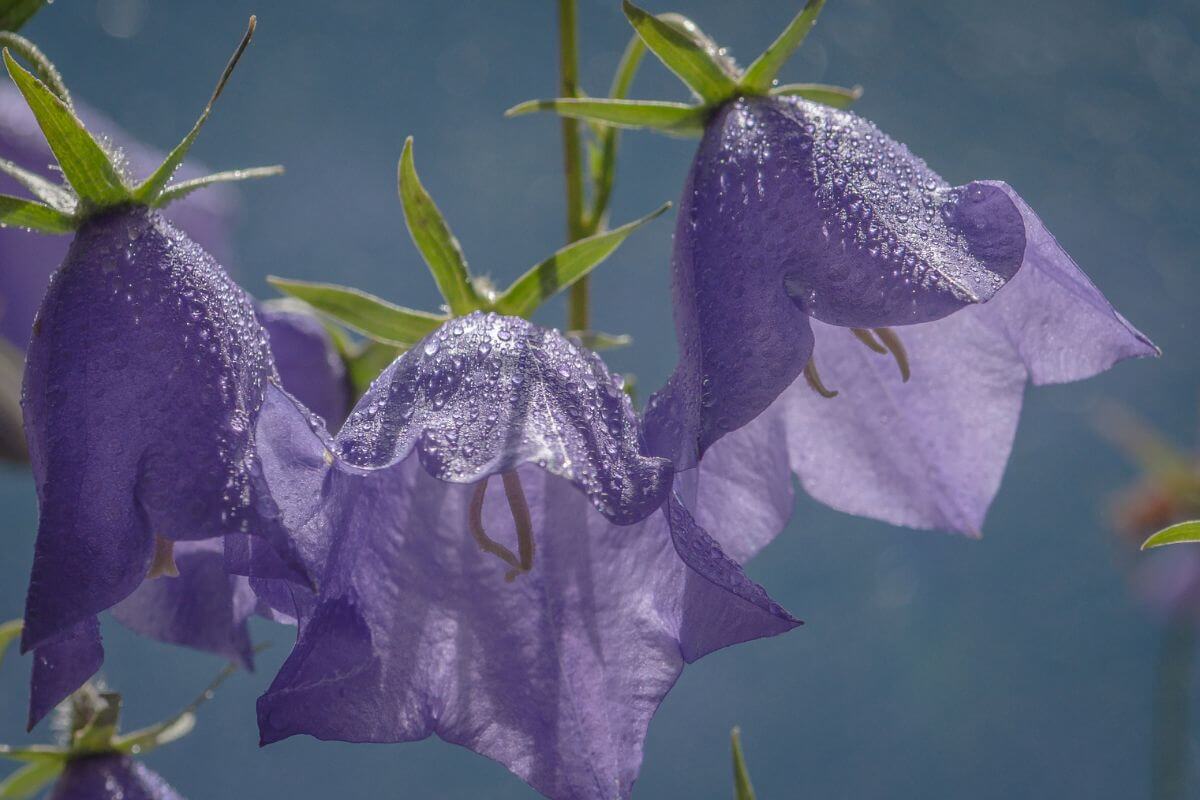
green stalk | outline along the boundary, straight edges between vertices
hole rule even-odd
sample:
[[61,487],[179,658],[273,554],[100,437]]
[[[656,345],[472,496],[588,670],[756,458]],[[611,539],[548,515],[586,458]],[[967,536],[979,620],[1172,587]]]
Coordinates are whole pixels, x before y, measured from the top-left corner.
[[[567,244],[572,243],[586,236],[584,229],[583,180],[579,121],[563,117],[561,124],[563,143],[567,214]],[[559,17],[560,97],[578,97],[577,0],[559,0]],[[588,279],[584,277],[572,286],[568,299],[568,330],[586,330],[590,328]]]
[[1154,711],[1151,797],[1155,800],[1184,800],[1188,795],[1190,732],[1189,710],[1196,645],[1193,627],[1195,623],[1186,613],[1180,613],[1168,622],[1164,632],[1157,665],[1154,692]]

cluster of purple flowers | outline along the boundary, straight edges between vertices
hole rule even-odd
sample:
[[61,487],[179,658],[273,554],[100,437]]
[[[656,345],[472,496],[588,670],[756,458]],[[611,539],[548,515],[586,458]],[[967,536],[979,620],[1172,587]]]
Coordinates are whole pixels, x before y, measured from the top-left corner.
[[[784,633],[801,624],[745,575],[742,565],[781,530],[792,511],[792,474],[822,503],[897,524],[978,534],[1008,459],[1025,385],[1076,381],[1157,349],[1114,310],[1010,186],[984,180],[953,188],[908,149],[841,105],[849,94],[827,87],[771,88],[775,72],[811,27],[821,3],[811,3],[765,55],[743,71],[728,63],[691,23],[626,8],[643,42],[697,92],[698,105],[565,98],[538,106],[611,125],[696,131],[702,138],[680,200],[671,268],[679,365],[639,415],[620,381],[580,339],[527,322],[532,286],[553,294],[616,247],[609,232],[532,270],[533,278],[500,295],[469,277],[455,241],[412,172],[401,188],[411,229],[448,300],[447,314],[421,315],[369,298],[374,321],[342,315],[348,327],[373,334],[395,357],[354,402],[342,338],[304,304],[255,303],[202,245],[217,211],[184,200],[172,224],[159,209],[213,179],[172,175],[202,123],[140,184],[77,120],[93,117],[8,57],[8,68],[29,109],[0,94],[3,171],[39,199],[3,198],[2,222],[75,234],[29,328],[23,309],[37,286],[58,256],[25,231],[0,233],[8,271],[1,275],[7,345],[26,352],[20,408],[41,510],[21,648],[34,654],[30,726],[95,674],[103,658],[96,615],[106,611],[143,635],[252,662],[246,619],[255,614],[297,625],[297,644],[257,706],[263,744],[299,733],[351,742],[406,742],[435,735],[494,759],[555,800],[629,797],[650,719],[686,664],[727,645]],[[66,772],[53,797],[102,796],[74,786],[119,782],[131,797],[175,797],[116,753]],[[34,174],[50,148],[66,183]],[[48,142],[32,144],[26,129],[35,118]],[[157,160],[132,152],[127,162],[138,169]]]

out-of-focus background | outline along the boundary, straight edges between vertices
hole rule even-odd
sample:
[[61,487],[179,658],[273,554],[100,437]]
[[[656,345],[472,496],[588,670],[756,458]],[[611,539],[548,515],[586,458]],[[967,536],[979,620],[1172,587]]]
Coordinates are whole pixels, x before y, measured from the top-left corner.
[[[809,624],[787,636],[721,652],[688,669],[651,726],[637,798],[729,797],[728,730],[740,723],[761,798],[1134,798],[1147,796],[1152,729],[1151,688],[1162,623],[1132,599],[1125,580],[1133,553],[1111,533],[1106,502],[1132,468],[1094,432],[1094,412],[1107,399],[1126,404],[1180,439],[1190,440],[1197,424],[1199,253],[1200,6],[1188,0],[925,0],[919,3],[833,0],[783,79],[865,85],[858,108],[953,182],[1000,177],[1015,186],[1118,307],[1163,347],[1164,359],[1125,364],[1088,383],[1030,390],[1009,470],[980,542],[850,518],[801,498],[790,528],[749,566],[752,575]],[[418,167],[476,268],[505,282],[561,244],[563,229],[558,127],[551,117],[504,120],[502,110],[523,99],[552,95],[556,81],[553,2],[471,0],[208,0],[74,0],[50,5],[24,30],[57,62],[75,96],[99,107],[144,143],[170,148],[192,124],[251,13],[259,14],[259,32],[193,153],[215,169],[283,162],[286,176],[243,187],[231,269],[251,292],[270,297],[265,274],[349,283],[414,307],[434,307],[437,294],[405,231],[395,190],[395,166],[404,137],[414,134]],[[204,711],[195,734],[148,759],[188,798],[531,798],[534,793],[494,763],[441,742],[356,747],[301,738],[258,749],[253,704],[291,644],[291,630],[261,623],[255,633],[275,643],[256,674],[237,676]],[[670,220],[638,233],[597,274],[594,291],[597,328],[633,334],[636,346],[607,355],[651,390],[669,373],[675,358],[667,291]],[[106,676],[125,696],[129,727],[163,717],[187,701],[221,665],[217,659],[138,639],[108,622]],[[695,143],[634,132],[624,137],[612,219],[626,222],[677,196]],[[801,0],[655,0],[652,10],[685,12],[746,62],[776,36]],[[33,482],[21,468],[0,468],[0,619],[20,616],[37,518]],[[581,0],[582,85],[603,93],[630,31],[616,0]],[[0,742],[34,741],[23,733],[29,662],[12,654],[0,670]],[[679,83],[649,58],[634,87],[637,97],[685,99]],[[540,317],[559,324],[563,309],[555,304]]]

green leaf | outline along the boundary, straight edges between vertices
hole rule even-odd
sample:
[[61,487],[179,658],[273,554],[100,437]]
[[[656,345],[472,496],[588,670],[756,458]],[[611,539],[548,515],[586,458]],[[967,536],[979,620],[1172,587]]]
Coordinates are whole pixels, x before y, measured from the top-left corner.
[[151,203],[152,207],[162,207],[183,197],[198,189],[220,183],[237,182],[281,175],[285,172],[282,164],[273,166],[249,168],[225,171],[169,185],[163,189]]
[[77,221],[74,217],[40,202],[6,195],[0,195],[0,227],[19,227],[54,234],[69,233],[75,229]]
[[705,107],[674,102],[618,99],[592,99],[561,98],[549,100],[537,100],[524,102],[506,111],[506,116],[517,116],[540,111],[551,111],[564,116],[599,122],[622,128],[648,128],[672,135],[685,137],[701,135],[711,111]]
[[585,348],[595,351],[600,351],[616,349],[626,347],[632,344],[633,338],[626,334],[608,334],[601,331],[569,331],[567,335],[578,340]]
[[5,48],[4,59],[10,76],[20,90],[33,113],[65,177],[82,201],[93,208],[103,208],[119,204],[130,199],[130,195],[109,155],[90,134],[68,106],[43,83],[19,65]]
[[20,183],[37,197],[42,202],[65,213],[70,213],[74,205],[74,196],[68,188],[49,180],[10,161],[0,158],[0,171],[8,175]]
[[447,321],[448,317],[401,307],[358,289],[330,284],[289,280],[268,276],[268,282],[282,292],[302,300],[351,329],[382,343],[396,347],[409,348]]
[[662,20],[636,6],[628,0],[624,0],[623,7],[625,14],[645,44],[663,63],[708,104],[716,105],[732,97],[738,90],[737,84],[721,63],[716,49],[702,43],[705,39],[692,35],[686,26],[695,27],[689,20],[683,20],[684,30],[674,23]]
[[170,180],[183,161],[210,115],[214,106],[242,55],[250,42],[256,28],[256,17],[251,15],[246,31],[225,68],[209,100],[194,126],[151,175],[135,188],[133,196],[137,202],[156,207],[166,205],[161,196]]
[[740,84],[741,89],[749,93],[762,94],[767,92],[782,66],[803,42],[813,27],[825,3],[825,0],[808,0],[805,6],[780,35],[744,72]]
[[501,314],[526,317],[550,297],[586,275],[613,252],[633,231],[666,212],[671,204],[667,203],[647,216],[618,228],[577,241],[561,249],[549,258],[536,265],[515,281],[495,302],[496,310]]
[[795,95],[819,103],[839,109],[847,109],[862,96],[864,89],[860,86],[848,87],[810,83],[785,84],[772,89],[769,94],[777,96]]
[[46,0],[0,0],[0,31],[17,31],[38,11],[46,4]]
[[1171,526],[1156,533],[1147,539],[1143,544],[1141,549],[1144,550],[1177,543],[1200,543],[1200,521],[1188,521]]
[[68,759],[69,751],[65,748],[47,745],[36,745],[20,748],[15,748],[5,745],[0,745],[0,757],[9,760],[28,763],[57,760],[62,761]]
[[28,764],[10,775],[0,784],[0,800],[25,800],[38,794],[44,787],[57,778],[64,768],[65,762],[45,760]]
[[753,789],[745,761],[741,745],[739,728],[734,727],[731,732],[732,754],[734,777],[734,794],[735,800],[757,800]]
[[8,648],[20,635],[23,629],[23,619],[16,619],[0,624],[0,663],[2,663],[5,654]]
[[441,293],[454,315],[463,315],[479,308],[484,304],[473,288],[467,263],[461,248],[442,215],[419,179],[414,165],[412,137],[408,137],[405,142],[398,170],[398,187],[406,222],[413,241],[429,267]]

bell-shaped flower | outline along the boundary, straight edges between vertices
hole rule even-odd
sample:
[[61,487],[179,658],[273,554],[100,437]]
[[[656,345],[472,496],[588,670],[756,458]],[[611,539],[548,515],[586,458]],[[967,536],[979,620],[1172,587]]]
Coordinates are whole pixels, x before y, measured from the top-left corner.
[[[209,183],[267,174],[278,170],[239,171],[174,184],[169,181],[211,111],[212,100],[193,130],[146,180],[134,186],[123,174],[117,157],[103,148],[81,124],[61,86],[47,86],[4,53],[10,76],[27,100],[67,181],[58,185],[11,164],[0,165],[39,199],[0,196],[0,222],[54,233],[75,232],[65,260],[51,280],[35,322],[26,360],[22,401],[25,429],[39,500],[39,525],[22,637],[22,652],[35,651],[31,725],[97,668],[102,655],[95,615],[130,597],[145,580],[179,573],[174,542],[218,540],[232,569],[251,572],[245,539],[267,543],[295,581],[309,581],[263,480],[254,434],[277,378],[266,336],[249,299],[209,254],[159,214],[158,208]],[[193,640],[210,649],[245,651],[235,632],[241,612],[228,593],[218,601],[222,618],[209,621],[225,630],[164,633],[164,639]],[[197,557],[196,581],[213,578]],[[218,85],[214,101],[237,59],[233,59]],[[182,586],[162,594],[187,596]],[[132,605],[127,620],[142,616]],[[199,601],[183,617],[209,602]]]
[[672,259],[674,310],[681,359],[667,386],[653,397],[645,414],[649,448],[686,470],[722,437],[751,423],[761,446],[783,448],[790,469],[811,495],[835,508],[900,524],[976,532],[996,491],[1009,453],[1025,385],[1072,381],[1092,376],[1125,358],[1157,354],[1155,346],[1116,312],[1010,186],[989,180],[952,187],[907,148],[844,107],[859,92],[808,84],[773,87],[775,72],[812,27],[822,2],[810,2],[779,39],[745,71],[739,71],[689,20],[652,16],[626,2],[626,12],[642,40],[701,97],[700,105],[571,99],[526,104],[513,112],[550,108],[567,115],[702,136],[681,200]]
[[269,464],[264,477],[273,485],[307,469],[318,496],[282,509],[297,518],[299,540],[321,543],[328,554],[315,603],[299,605],[299,641],[257,708],[264,744],[297,734],[354,742],[402,742],[436,735],[500,762],[545,795],[558,799],[629,797],[650,719],[686,664],[720,647],[788,631],[798,623],[768,597],[694,520],[671,488],[671,464],[645,454],[628,396],[600,359],[558,334],[517,318],[477,312],[448,322],[385,369],[356,407],[334,442],[335,458],[321,459],[318,442],[295,446],[295,463]]

